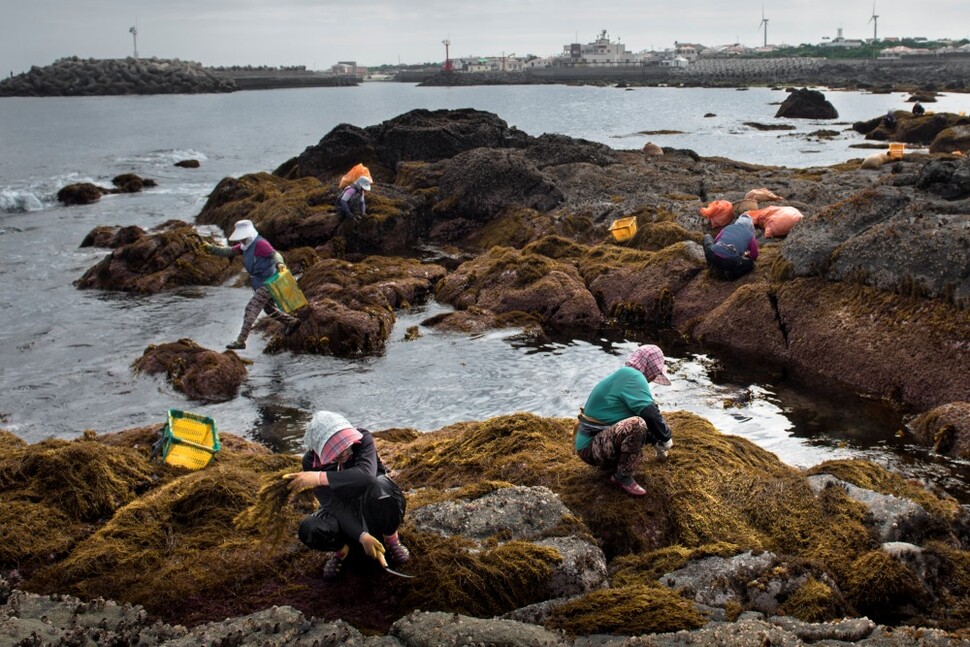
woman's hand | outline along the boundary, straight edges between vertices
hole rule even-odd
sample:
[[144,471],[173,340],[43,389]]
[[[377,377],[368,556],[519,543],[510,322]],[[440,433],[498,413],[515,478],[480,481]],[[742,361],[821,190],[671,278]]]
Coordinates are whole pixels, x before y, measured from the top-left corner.
[[360,535],[359,540],[363,548],[366,555],[381,562],[384,565],[383,555],[385,551],[384,547],[381,542],[367,532],[364,532]]
[[290,481],[289,485],[290,495],[291,499],[301,492],[312,488],[322,484],[321,481],[320,472],[312,471],[304,471],[300,472],[284,474],[282,478]]

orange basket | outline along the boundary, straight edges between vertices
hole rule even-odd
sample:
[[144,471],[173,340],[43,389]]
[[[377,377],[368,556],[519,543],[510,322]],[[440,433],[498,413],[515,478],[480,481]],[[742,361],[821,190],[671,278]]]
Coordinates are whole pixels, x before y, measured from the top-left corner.
[[636,217],[628,217],[615,220],[611,225],[609,229],[614,239],[618,242],[625,242],[633,238],[637,230],[637,224]]
[[890,143],[889,148],[888,155],[890,159],[898,160],[903,158],[905,147],[905,143]]

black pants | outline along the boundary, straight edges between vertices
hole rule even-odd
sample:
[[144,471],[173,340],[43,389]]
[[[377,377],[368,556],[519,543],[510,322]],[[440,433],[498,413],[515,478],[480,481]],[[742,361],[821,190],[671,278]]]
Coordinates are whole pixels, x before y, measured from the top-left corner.
[[[403,520],[406,509],[405,497],[395,482],[383,475],[379,475],[374,485],[369,488],[363,496],[360,508],[367,531],[377,539],[382,540],[384,536],[394,534]],[[329,509],[321,508],[304,519],[299,528],[298,534],[300,541],[310,548],[327,552],[340,550],[346,543],[352,545],[357,542],[358,537],[350,537],[342,530],[338,519]]]
[[711,235],[705,234],[703,241],[704,253],[708,266],[727,279],[734,280],[752,271],[754,267],[754,261],[745,256],[738,256],[728,257],[720,256],[714,252],[713,247],[715,243]]

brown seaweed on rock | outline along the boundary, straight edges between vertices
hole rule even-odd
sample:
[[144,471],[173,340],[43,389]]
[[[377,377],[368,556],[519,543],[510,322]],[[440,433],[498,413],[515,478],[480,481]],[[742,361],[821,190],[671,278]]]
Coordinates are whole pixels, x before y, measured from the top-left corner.
[[[423,303],[430,297],[436,284],[447,272],[441,265],[421,263],[412,259],[372,256],[356,263],[335,259],[323,259],[306,269],[298,282],[310,305],[298,313],[304,324],[293,335],[274,337],[267,346],[267,352],[277,352],[286,349],[296,352],[350,356],[381,352],[396,320],[394,311]],[[278,324],[266,322],[257,325],[262,328],[269,326],[279,328]]]
[[[414,554],[406,569],[415,580],[389,579],[374,561],[353,553],[344,578],[332,585],[319,579],[327,554],[302,548],[294,534],[306,507],[286,505],[279,475],[297,469],[297,457],[251,452],[241,439],[231,442],[208,467],[192,473],[146,462],[148,430],[96,438],[92,433],[76,442],[50,441],[30,446],[0,438],[0,499],[20,516],[37,522],[20,525],[5,566],[33,563],[22,588],[40,593],[65,592],[91,598],[102,596],[140,605],[164,620],[195,624],[286,603],[318,618],[340,618],[367,630],[386,631],[391,622],[417,608],[494,616],[546,598],[550,571],[562,557],[557,550],[524,541],[501,542],[497,536],[473,547],[467,537],[445,537],[415,528],[407,518],[401,532]],[[842,603],[833,585],[846,589],[858,608],[874,608],[886,600],[893,602],[892,619],[912,617],[889,580],[873,580],[879,545],[866,525],[866,509],[833,485],[814,495],[802,473],[744,439],[720,434],[705,420],[683,411],[665,414],[678,442],[666,463],[647,460],[635,477],[649,492],[634,502],[608,485],[606,475],[580,462],[571,448],[572,421],[522,413],[453,425],[427,434],[398,429],[374,435],[383,459],[393,467],[413,510],[437,501],[474,498],[509,485],[543,485],[555,492],[576,517],[552,533],[598,539],[613,565],[614,589],[588,594],[587,604],[555,610],[552,622],[567,631],[631,632],[687,629],[699,622],[689,601],[662,587],[657,578],[705,556],[731,556],[744,551],[774,550],[778,561],[751,585],[767,588],[787,571],[797,588],[784,604],[786,612],[808,619],[834,616]],[[924,550],[945,568],[924,580],[957,615],[948,617],[934,598],[921,598],[920,617],[947,627],[967,619],[968,552],[950,543],[930,542]],[[28,545],[25,533],[49,533],[50,524],[64,524],[64,517],[43,512],[52,500],[67,515],[66,540]],[[82,484],[38,477],[65,471],[65,462],[87,465]],[[897,487],[887,471],[867,464],[859,471],[875,487]],[[83,513],[88,522],[72,522],[70,511],[101,501]],[[948,507],[923,504],[946,525]]]
[[223,282],[238,270],[238,264],[231,263],[228,259],[208,254],[203,247],[203,240],[188,223],[181,223],[182,226],[173,227],[143,236],[115,249],[101,261],[89,269],[74,284],[79,289],[103,289],[145,294],[153,294],[180,286],[201,285],[215,285]]
[[209,402],[224,402],[234,398],[247,375],[246,362],[232,351],[219,352],[204,348],[190,339],[181,339],[176,342],[148,346],[141,357],[134,362],[132,367],[135,372],[142,372],[152,375],[163,373],[174,388],[194,400]]

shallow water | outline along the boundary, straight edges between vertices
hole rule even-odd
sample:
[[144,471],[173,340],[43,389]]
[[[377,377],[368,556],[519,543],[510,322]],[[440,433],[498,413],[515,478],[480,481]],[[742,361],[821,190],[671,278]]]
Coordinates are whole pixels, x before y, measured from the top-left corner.
[[[303,425],[315,409],[336,409],[366,428],[412,427],[425,432],[455,422],[520,411],[549,416],[573,416],[596,380],[615,369],[638,343],[660,343],[669,356],[673,385],[654,388],[662,411],[689,410],[707,418],[723,432],[744,436],[793,465],[809,466],[831,458],[863,456],[933,482],[970,502],[968,463],[935,457],[896,438],[900,416],[877,404],[809,392],[769,369],[732,364],[700,350],[614,331],[609,337],[535,342],[508,330],[472,336],[423,329],[416,341],[403,341],[404,330],[448,308],[434,302],[401,314],[383,355],[356,360],[261,353],[264,341],[255,333],[243,355],[253,361],[238,398],[228,403],[206,405],[187,401],[161,379],[133,375],[129,367],[149,345],[188,337],[209,348],[220,348],[235,336],[249,292],[230,284],[145,297],[77,290],[70,284],[107,253],[77,246],[95,225],[155,226],[171,218],[192,221],[221,177],[271,169],[316,142],[341,120],[367,127],[413,108],[475,107],[492,111],[528,133],[559,132],[624,148],[639,148],[646,141],[749,161],[793,166],[831,163],[865,155],[847,146],[862,139],[847,132],[829,143],[749,130],[743,121],[769,122],[784,93],[768,90],[634,89],[533,86],[506,88],[418,88],[393,84],[370,84],[357,88],[331,88],[194,96],[0,100],[0,256],[0,306],[5,314],[0,333],[0,412],[4,426],[31,442],[50,436],[70,438],[89,428],[102,432],[162,422],[168,407],[214,416],[222,430],[247,435],[281,451],[295,450]],[[160,187],[133,195],[107,196],[94,205],[66,208],[56,205],[55,191],[69,182],[91,180],[103,185],[122,171],[156,179]],[[882,114],[888,105],[905,108],[901,96],[827,93],[847,122]],[[936,109],[967,110],[966,96],[945,97]],[[201,169],[176,169],[174,161],[199,158]],[[684,135],[642,136],[635,132],[680,129]],[[801,134],[832,124],[797,123]],[[749,397],[745,405],[725,408],[723,401]]]

